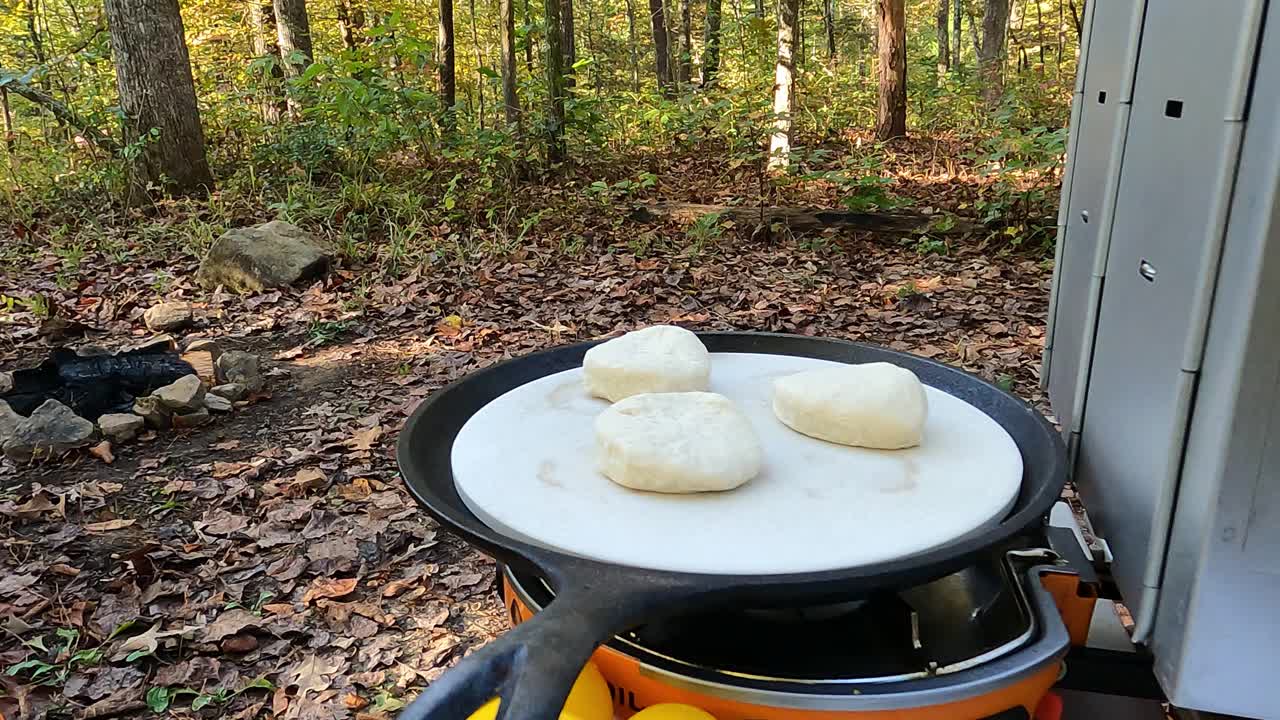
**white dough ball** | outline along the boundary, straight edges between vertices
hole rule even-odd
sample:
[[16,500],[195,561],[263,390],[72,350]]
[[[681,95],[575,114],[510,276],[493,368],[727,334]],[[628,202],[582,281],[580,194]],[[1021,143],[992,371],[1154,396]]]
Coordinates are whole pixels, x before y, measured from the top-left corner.
[[586,388],[591,395],[615,402],[636,394],[651,393],[703,391],[708,389],[710,373],[709,352],[694,333],[676,326],[654,326],[629,333],[596,346],[586,352],[583,364]]
[[759,441],[749,421],[728,398],[715,393],[692,392],[635,395],[616,403],[599,415],[594,424],[601,471],[612,481],[631,489],[667,493],[688,493],[729,490],[741,486],[760,472],[763,456]]
[[926,394],[922,384],[913,372],[889,363],[880,362],[807,371],[774,380],[773,406],[776,417],[795,431],[819,439],[840,444],[878,449],[902,449],[920,444],[928,411]]

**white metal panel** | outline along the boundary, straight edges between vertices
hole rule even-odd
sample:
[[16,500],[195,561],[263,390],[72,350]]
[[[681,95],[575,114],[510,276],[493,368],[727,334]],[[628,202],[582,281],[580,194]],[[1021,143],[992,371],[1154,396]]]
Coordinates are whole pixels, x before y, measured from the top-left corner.
[[1100,233],[1105,228],[1104,205],[1120,171],[1123,142],[1116,142],[1121,111],[1131,92],[1125,81],[1131,77],[1137,48],[1138,29],[1145,0],[1120,0],[1092,4],[1092,20],[1082,65],[1081,91],[1072,132],[1071,184],[1064,186],[1061,219],[1064,227],[1055,268],[1053,314],[1047,346],[1050,357],[1048,391],[1054,411],[1065,433],[1073,427],[1075,419],[1072,412],[1084,353],[1091,300],[1090,281]]
[[1280,496],[1280,304],[1280,2],[1270,4],[1269,31],[1260,45],[1254,88],[1216,286],[1195,406],[1193,410],[1151,647],[1157,660],[1156,671],[1172,702],[1178,706],[1258,718],[1280,718],[1274,668],[1280,664],[1280,625],[1274,618],[1280,599],[1280,526],[1277,501]]
[[1212,3],[1152,3],[1147,7],[1109,247],[1080,441],[1077,478],[1093,519],[1114,552],[1113,574],[1131,609],[1140,617],[1154,608],[1150,590],[1158,587],[1169,517],[1195,378],[1183,368],[1184,351],[1194,335],[1193,313],[1203,268],[1213,211],[1224,176],[1231,179],[1239,123],[1227,121],[1241,43],[1248,42],[1252,0],[1223,0]]

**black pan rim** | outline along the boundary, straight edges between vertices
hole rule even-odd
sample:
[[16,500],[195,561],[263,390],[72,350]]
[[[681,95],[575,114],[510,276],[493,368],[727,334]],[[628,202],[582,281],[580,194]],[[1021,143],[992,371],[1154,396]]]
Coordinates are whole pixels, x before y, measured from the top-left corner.
[[[965,565],[967,559],[1041,522],[1059,497],[1066,478],[1066,450],[1056,429],[1032,406],[975,375],[931,359],[848,340],[773,333],[735,332],[698,333],[711,352],[757,352],[838,360],[833,354],[875,356],[862,362],[885,360],[909,367],[926,383],[938,388],[937,380],[950,379],[971,396],[956,395],[995,418],[1014,438],[1024,459],[1023,487],[1012,511],[996,526],[978,529],[933,549],[901,559],[852,568],[756,576],[689,573],[624,566],[571,555],[506,537],[479,521],[460,501],[455,503],[430,490],[430,473],[444,471],[452,478],[451,468],[426,468],[416,455],[415,443],[433,412],[464,392],[491,383],[501,388],[477,407],[506,391],[549,372],[512,383],[496,382],[505,374],[521,375],[527,368],[558,364],[554,360],[579,358],[595,341],[557,347],[506,360],[474,372],[431,394],[406,421],[397,445],[397,457],[402,474],[414,498],[451,532],[510,565],[537,568],[556,586],[570,573],[602,572],[615,578],[629,576],[658,592],[667,587],[702,588],[711,595],[716,588],[763,596],[782,589],[812,595],[828,592],[847,592],[849,586],[874,587],[906,587],[942,576]],[[454,426],[447,440],[448,449],[465,419],[449,421]],[[1003,417],[993,416],[990,407],[997,407]],[[823,353],[805,353],[805,348]],[[777,352],[779,346],[791,352]]]

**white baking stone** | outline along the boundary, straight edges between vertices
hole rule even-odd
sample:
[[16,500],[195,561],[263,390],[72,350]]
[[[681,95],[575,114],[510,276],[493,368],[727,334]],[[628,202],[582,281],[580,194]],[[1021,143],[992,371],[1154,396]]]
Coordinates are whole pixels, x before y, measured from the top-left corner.
[[580,368],[544,377],[509,391],[480,409],[463,427],[453,443],[452,464],[458,494],[475,515],[498,532],[565,553],[639,568],[722,574],[772,574],[842,569],[899,559],[942,545],[978,528],[995,525],[1009,512],[1019,492],[1023,467],[1018,449],[1008,433],[981,410],[928,386],[929,413],[921,446],[903,450],[871,450],[831,444],[796,433],[776,419],[771,404],[773,378],[837,364],[829,361],[769,354],[713,353],[710,389],[732,399],[752,422],[765,453],[763,473],[738,489],[719,493],[672,495],[629,490],[612,482],[597,470],[594,419],[609,403],[587,396]]

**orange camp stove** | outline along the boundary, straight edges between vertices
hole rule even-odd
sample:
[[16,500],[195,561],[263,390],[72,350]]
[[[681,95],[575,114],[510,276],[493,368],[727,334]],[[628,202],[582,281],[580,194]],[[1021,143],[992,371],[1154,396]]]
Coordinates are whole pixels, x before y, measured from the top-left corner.
[[[720,720],[816,720],[820,718],[854,718],[870,720],[1058,720],[1057,702],[1047,693],[1058,679],[1068,647],[1086,635],[1097,589],[1050,549],[1022,548],[993,553],[989,558],[959,572],[908,590],[879,592],[863,598],[802,607],[705,611],[676,616],[626,631],[598,648],[592,659],[609,684],[616,716],[624,719],[654,704],[680,703],[704,709]],[[554,599],[543,579],[506,568],[503,573],[503,596],[513,626],[527,620]]]

